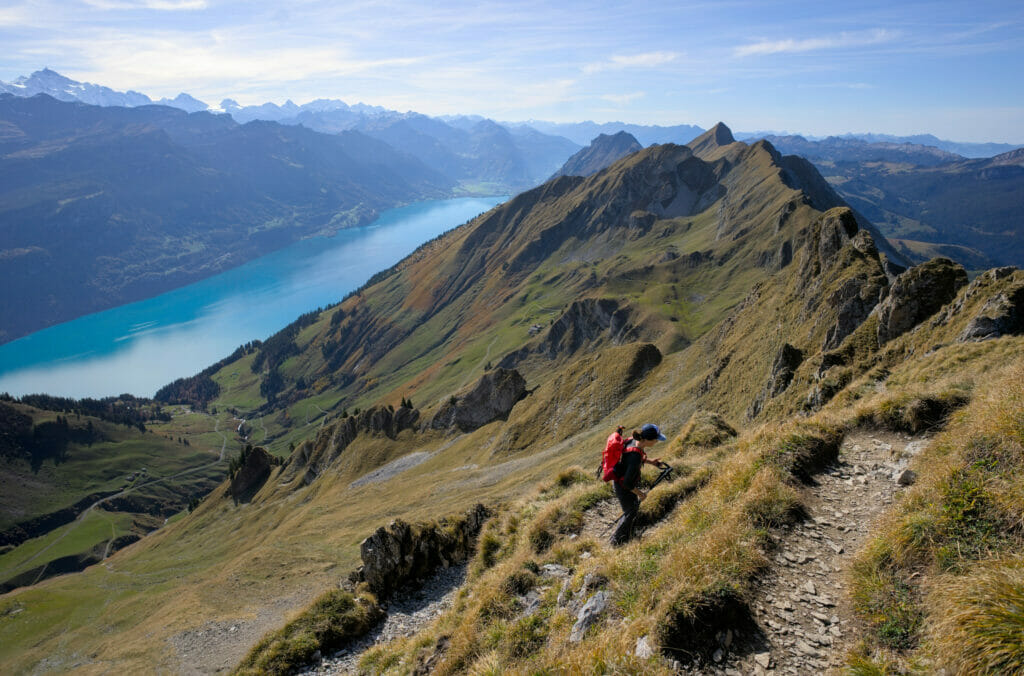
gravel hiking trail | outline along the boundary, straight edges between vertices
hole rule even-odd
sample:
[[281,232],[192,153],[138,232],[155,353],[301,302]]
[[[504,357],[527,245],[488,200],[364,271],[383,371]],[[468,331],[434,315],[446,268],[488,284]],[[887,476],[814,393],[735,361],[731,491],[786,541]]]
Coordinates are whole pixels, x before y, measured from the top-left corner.
[[[771,567],[760,577],[751,596],[749,622],[717,633],[717,645],[710,660],[696,656],[691,662],[680,665],[680,672],[721,676],[759,676],[840,673],[853,640],[854,615],[844,588],[844,579],[854,557],[881,516],[890,508],[906,488],[898,479],[911,484],[912,475],[904,475],[911,457],[924,449],[929,439],[872,430],[854,430],[843,440],[838,461],[814,477],[812,483],[801,488],[807,519],[778,532]],[[582,535],[592,536],[607,547],[610,527],[622,513],[617,501],[613,499],[601,501],[585,513]],[[643,538],[646,532],[641,528],[637,536]],[[686,509],[683,501],[677,509]]]
[[692,662],[685,670],[697,673],[787,676],[814,673],[840,673],[854,638],[856,620],[844,587],[847,572],[857,552],[865,543],[876,522],[895,503],[914,477],[906,468],[910,458],[925,447],[929,440],[879,431],[854,430],[843,440],[838,461],[813,478],[813,482],[803,488],[807,519],[781,531],[771,567],[759,581],[750,601],[751,623],[717,633],[718,646],[709,663]]
[[355,673],[358,661],[367,650],[375,645],[386,643],[397,638],[411,636],[424,628],[452,605],[455,595],[465,580],[467,566],[463,564],[438,571],[420,589],[408,588],[397,593],[387,604],[387,617],[368,634],[332,656],[325,658],[317,665],[301,673],[331,676]]

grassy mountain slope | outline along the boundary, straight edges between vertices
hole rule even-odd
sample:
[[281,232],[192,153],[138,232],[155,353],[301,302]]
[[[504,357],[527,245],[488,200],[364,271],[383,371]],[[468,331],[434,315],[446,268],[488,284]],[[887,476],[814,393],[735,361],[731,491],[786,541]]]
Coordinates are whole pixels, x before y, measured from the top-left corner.
[[[800,515],[799,477],[829,461],[845,431],[872,421],[937,420],[915,412],[914,401],[938,400],[940,413],[962,404],[978,373],[1001,366],[1021,345],[1011,335],[975,343],[958,340],[999,325],[1009,335],[1021,329],[1009,308],[1019,299],[1020,274],[1006,271],[971,283],[947,260],[893,280],[881,246],[806,163],[780,156],[767,142],[746,146],[717,128],[693,145],[649,147],[588,178],[561,178],[529,191],[433,242],[294,333],[285,333],[209,376],[228,385],[212,404],[259,407],[245,416],[280,455],[296,440],[288,459],[236,503],[224,483],[190,515],[80,574],[5,595],[0,608],[0,657],[21,670],[42,664],[94,674],[112,667],[178,670],[232,666],[262,635],[356,566],[361,538],[392,518],[426,522],[481,502],[500,507],[483,537],[490,539],[454,612],[415,641],[376,652],[367,666],[408,671],[430,653],[441,671],[516,672],[560,666],[590,671],[667,670],[679,650],[706,651],[715,640],[692,627],[742,606],[777,531]],[[605,551],[577,525],[609,491],[580,471],[551,481],[569,466],[592,467],[611,427],[651,420],[681,431],[699,407],[712,409],[744,434],[718,448],[693,443],[694,431],[665,448],[683,475],[643,504],[651,536],[618,552]],[[614,599],[614,612],[579,644],[566,640],[572,621],[556,608],[557,590],[545,590],[537,616],[519,618],[514,595],[535,585],[538,566],[552,561],[600,575]],[[530,392],[503,417],[466,429],[426,425],[445,404],[466,401],[490,363],[517,369]],[[637,638],[647,635],[657,649],[647,663],[630,655]],[[196,631],[232,627],[237,629],[217,644],[203,644]],[[316,437],[302,419],[312,402],[324,410]],[[939,375],[922,384],[921,360],[931,360]],[[906,302],[926,295],[948,301],[944,307]],[[272,401],[260,395],[260,383],[275,383]],[[399,406],[410,397],[420,408]]]
[[[0,509],[0,586],[15,587],[78,569],[162,526],[166,518],[183,511],[190,501],[206,494],[223,479],[225,465],[218,462],[223,439],[214,432],[215,441],[202,435],[203,425],[183,422],[196,414],[168,415],[140,400],[91,402],[95,406],[74,408],[76,402],[62,401],[46,409],[20,402],[0,402],[3,442],[0,464],[3,490]],[[35,401],[41,406],[51,402]]]

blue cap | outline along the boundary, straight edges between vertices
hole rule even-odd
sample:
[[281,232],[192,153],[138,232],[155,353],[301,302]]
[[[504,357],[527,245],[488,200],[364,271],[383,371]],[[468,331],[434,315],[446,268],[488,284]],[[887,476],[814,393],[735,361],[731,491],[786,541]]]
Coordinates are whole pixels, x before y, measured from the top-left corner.
[[665,441],[666,437],[661,432],[657,425],[651,424],[650,423],[644,425],[641,429],[641,437],[646,440],[652,440]]

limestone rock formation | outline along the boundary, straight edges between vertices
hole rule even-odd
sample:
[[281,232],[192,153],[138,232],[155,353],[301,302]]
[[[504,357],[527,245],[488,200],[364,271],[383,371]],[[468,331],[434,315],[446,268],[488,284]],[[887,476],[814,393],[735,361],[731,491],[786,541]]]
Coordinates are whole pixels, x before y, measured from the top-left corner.
[[632,322],[632,310],[627,306],[621,306],[617,300],[589,298],[573,302],[569,307],[538,340],[504,357],[499,363],[499,367],[512,368],[534,354],[553,360],[561,356],[573,354],[586,345],[597,341],[606,340],[615,345],[633,341],[639,338],[640,329]]
[[436,569],[465,561],[472,552],[472,543],[489,514],[484,505],[478,504],[461,518],[434,524],[411,525],[399,520],[392,521],[387,527],[381,527],[361,543],[360,550],[363,565],[349,577],[352,582],[365,582],[373,593],[382,598],[407,583],[423,580]]
[[880,346],[904,333],[935,313],[944,305],[953,300],[961,288],[967,284],[967,275],[962,266],[946,258],[936,258],[908,270],[899,276],[890,288],[888,295],[875,309],[878,318],[877,339]]
[[483,375],[473,388],[464,394],[455,396],[443,405],[433,418],[430,426],[434,429],[447,429],[454,426],[465,432],[474,430],[495,420],[506,419],[513,406],[526,395],[526,382],[516,370],[498,368]]
[[967,326],[958,338],[958,342],[980,341],[998,337],[1003,335],[1018,334],[1024,332],[1024,284],[1019,284],[1009,289],[998,293],[988,300],[977,315],[972,318]]
[[803,361],[804,356],[802,351],[785,342],[780,349],[774,360],[769,378],[762,390],[751,404],[746,413],[748,418],[752,419],[759,414],[767,400],[777,396],[786,390],[792,380],[796,370]]
[[308,485],[333,462],[356,437],[360,433],[382,434],[392,439],[405,430],[415,428],[420,416],[419,410],[402,407],[395,409],[388,407],[376,406],[365,410],[356,415],[345,417],[330,424],[317,435],[315,442],[307,442],[297,447],[285,462],[281,480],[285,482],[292,481],[302,473],[303,485]]

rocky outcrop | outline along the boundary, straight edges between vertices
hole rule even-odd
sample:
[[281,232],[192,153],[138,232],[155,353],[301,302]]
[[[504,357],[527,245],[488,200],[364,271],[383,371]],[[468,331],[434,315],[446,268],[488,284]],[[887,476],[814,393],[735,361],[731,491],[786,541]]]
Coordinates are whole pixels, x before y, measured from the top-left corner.
[[930,324],[931,328],[954,324],[970,317],[955,339],[958,342],[976,342],[1007,335],[1024,334],[1024,275],[1013,266],[989,269],[969,283],[955,299],[944,307],[935,315]]
[[474,541],[490,511],[479,503],[462,517],[443,520],[439,523],[411,525],[399,520],[392,521],[388,526],[380,528],[362,542],[360,548],[363,565],[348,577],[352,583],[365,583],[374,594],[384,599],[395,590],[409,583],[420,582],[440,567],[446,567],[467,560],[471,554]]
[[935,313],[944,305],[954,299],[959,291],[968,281],[966,272],[962,266],[946,258],[936,258],[908,270],[899,276],[890,288],[888,295],[875,309],[878,320],[877,337],[879,346],[901,335]]
[[746,413],[748,419],[752,419],[758,415],[768,399],[776,397],[787,389],[797,369],[803,361],[804,356],[802,351],[786,343],[780,349],[774,360],[769,378],[762,390],[751,404]]
[[822,288],[827,271],[839,261],[839,253],[849,244],[852,248],[850,255],[877,259],[878,253],[873,240],[867,232],[859,230],[855,216],[849,208],[837,207],[826,212],[814,225],[799,271],[799,285],[808,299],[806,312],[821,312],[820,299],[823,295],[825,303],[834,319],[825,334],[823,350],[834,349],[867,318],[886,292],[888,282],[880,267],[877,274],[864,273],[849,275],[830,291]]
[[958,342],[981,341],[999,337],[1003,335],[1015,335],[1024,332],[1024,284],[1020,284],[1000,292],[991,297],[971,320],[957,339]]
[[483,375],[473,388],[462,395],[454,396],[442,406],[432,419],[430,427],[434,429],[447,429],[455,427],[466,433],[494,421],[506,419],[513,406],[526,395],[526,382],[517,371],[504,368],[498,368]]
[[503,368],[512,368],[534,354],[553,360],[561,356],[571,355],[586,345],[603,340],[618,345],[639,339],[639,329],[632,321],[632,312],[628,306],[620,306],[618,301],[610,299],[590,299],[577,300],[553,323],[546,333],[530,344],[505,356],[498,365]]
[[328,467],[360,433],[381,434],[393,439],[404,430],[415,428],[420,416],[419,409],[401,407],[394,409],[390,407],[377,406],[364,410],[357,415],[347,416],[328,425],[318,434],[314,442],[307,442],[297,447],[285,462],[281,480],[286,483],[301,475],[303,485],[308,485]]
[[247,447],[243,453],[241,465],[231,479],[229,489],[231,496],[238,501],[248,501],[263,486],[270,474],[273,463],[273,458],[263,447]]

